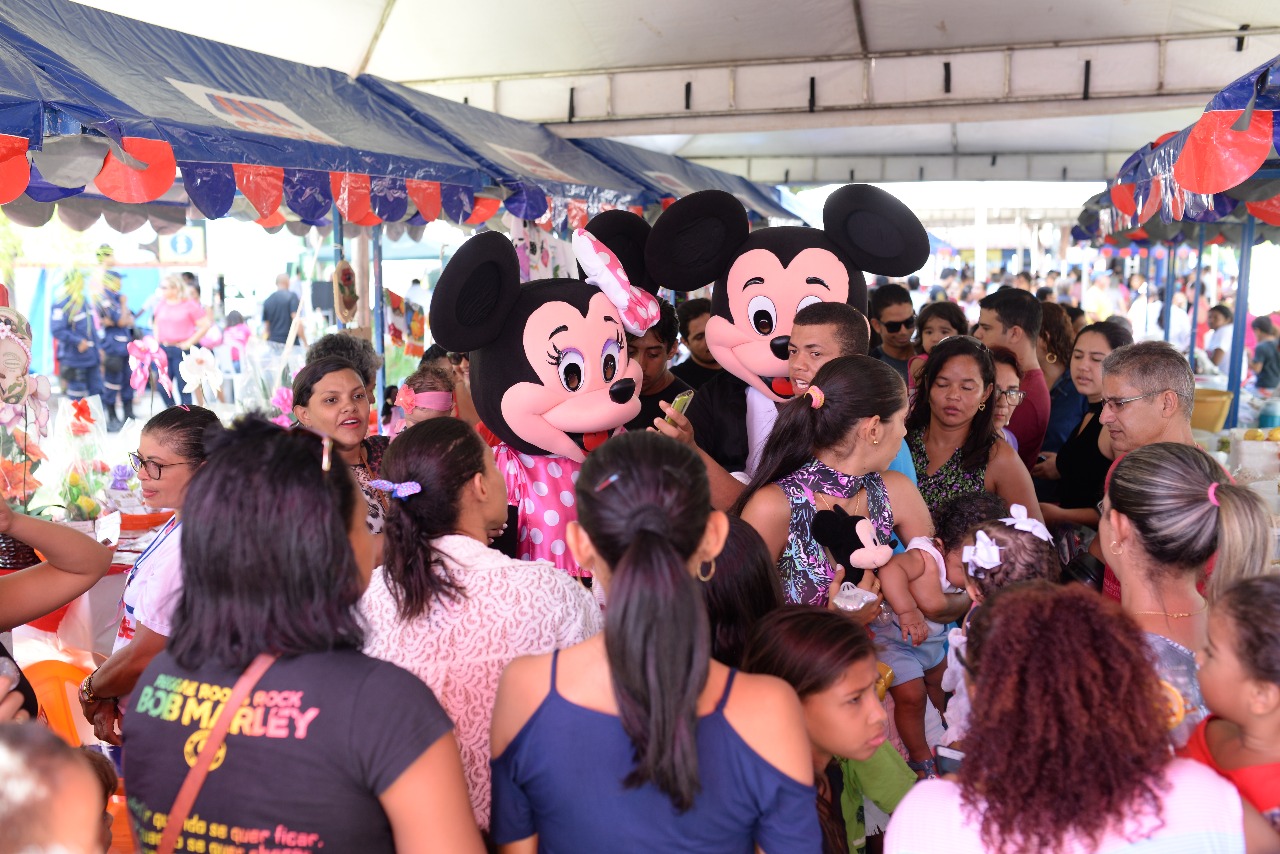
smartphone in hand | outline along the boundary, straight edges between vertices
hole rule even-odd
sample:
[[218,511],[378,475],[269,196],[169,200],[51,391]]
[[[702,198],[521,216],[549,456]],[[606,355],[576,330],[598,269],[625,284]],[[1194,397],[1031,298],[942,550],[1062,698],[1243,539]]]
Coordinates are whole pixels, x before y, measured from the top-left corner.
[[[671,403],[672,408],[675,412],[683,415],[694,395],[694,390],[690,389],[677,395]],[[671,415],[667,415],[665,419],[669,424],[674,424],[674,420],[672,419]]]

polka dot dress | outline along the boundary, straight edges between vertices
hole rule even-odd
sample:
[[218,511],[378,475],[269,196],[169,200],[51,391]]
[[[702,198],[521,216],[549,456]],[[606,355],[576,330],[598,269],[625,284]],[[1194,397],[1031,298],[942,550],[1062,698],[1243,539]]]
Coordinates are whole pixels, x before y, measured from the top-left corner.
[[517,452],[505,444],[498,444],[494,449],[498,469],[503,473],[510,503],[518,508],[518,556],[523,560],[547,560],[575,577],[590,576],[590,572],[579,566],[568,551],[565,540],[567,525],[576,518],[574,487],[582,465],[559,455],[535,456]]

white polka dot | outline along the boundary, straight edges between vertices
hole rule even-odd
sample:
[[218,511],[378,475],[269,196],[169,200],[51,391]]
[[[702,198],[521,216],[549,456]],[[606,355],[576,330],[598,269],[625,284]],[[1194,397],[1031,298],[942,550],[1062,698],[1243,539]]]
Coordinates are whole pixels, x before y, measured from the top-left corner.
[[579,470],[572,471],[570,476],[573,483],[576,484],[579,478],[580,472]]
[[526,498],[524,501],[524,512],[527,514],[532,514],[535,510],[535,505],[533,499]]
[[623,283],[630,281],[625,272],[622,268],[617,268],[615,272],[618,279]]
[[551,545],[551,550],[553,554],[558,556],[564,554],[566,548],[565,543],[561,540],[555,540]]
[[534,464],[534,460],[531,456],[524,454],[517,454],[519,461],[527,468],[532,468]]
[[547,469],[548,473],[553,477],[558,478],[562,476],[562,469],[558,463],[554,462],[549,462]]
[[530,533],[530,538],[534,544],[539,544],[543,541],[544,537],[543,533],[540,529],[534,528]]
[[574,494],[570,491],[566,490],[561,492],[559,497],[562,504],[566,507],[572,507],[575,499]]
[[517,474],[519,467],[517,463],[513,460],[508,462],[506,468],[506,473],[509,475],[513,475]]
[[557,526],[560,520],[559,513],[554,510],[547,510],[544,514],[543,518],[546,523],[551,526]]
[[532,484],[532,490],[539,496],[545,496],[549,493],[549,488],[546,483],[539,481]]
[[530,553],[522,553],[520,557],[521,561],[522,560],[528,561],[532,559]]
[[521,529],[520,531],[519,538],[520,542],[525,542],[528,538],[529,533],[528,529]]

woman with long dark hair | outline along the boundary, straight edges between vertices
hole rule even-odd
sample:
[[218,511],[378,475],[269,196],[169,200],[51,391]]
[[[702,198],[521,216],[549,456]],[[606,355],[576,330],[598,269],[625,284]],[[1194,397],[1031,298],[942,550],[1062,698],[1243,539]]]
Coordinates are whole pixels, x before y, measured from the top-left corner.
[[1042,451],[1056,452],[1080,423],[1087,409],[1085,398],[1074,386],[1070,369],[1073,348],[1077,335],[1068,312],[1063,306],[1053,302],[1046,302],[1041,305],[1042,316],[1041,331],[1037,341],[1037,356],[1050,396],[1050,414]]
[[[732,667],[739,667],[746,642],[754,627],[764,616],[781,607],[784,601],[776,567],[758,533],[740,517],[729,517],[729,532],[723,548],[717,559],[717,570],[702,586],[703,597],[707,607],[712,639],[711,655],[715,660]],[[700,570],[705,574],[710,572],[709,565]]]
[[604,633],[565,651],[512,661],[500,682],[493,724],[493,839],[504,852],[608,850],[742,852],[756,847],[770,853],[816,851],[819,841],[812,768],[800,706],[793,690],[777,679],[742,674],[711,659],[709,629],[697,578],[711,575],[727,534],[727,517],[712,509],[705,467],[692,449],[656,433],[638,432],[614,437],[587,457],[576,486],[579,520],[568,528],[569,549],[609,592]]
[[[964,744],[964,759],[955,780],[939,779],[917,783],[895,811],[884,843],[887,854],[942,851],[963,854],[1018,852],[1181,851],[1214,852],[1275,851],[1280,840],[1227,780],[1191,760],[1173,758],[1165,733],[1169,701],[1151,664],[1142,631],[1114,603],[1081,586],[1032,581],[1000,590],[977,613],[969,628],[965,664],[973,708]],[[1070,632],[1071,653],[1062,654],[1063,631]]]
[[986,346],[971,336],[955,336],[934,346],[913,405],[906,418],[907,440],[916,468],[918,489],[930,511],[955,495],[979,491],[991,492],[1001,496],[1009,505],[1020,504],[1038,518],[1039,511],[1029,473],[1010,445],[996,441],[994,394],[996,383],[994,363]]
[[392,496],[384,530],[384,566],[377,568],[359,607],[368,627],[364,652],[412,671],[432,689],[455,724],[474,814],[482,830],[489,827],[490,796],[489,735],[494,700],[501,672],[512,659],[574,645],[597,633],[604,622],[599,608],[587,589],[550,563],[515,560],[487,546],[507,522],[507,490],[492,453],[472,426],[445,415],[410,426],[392,444],[383,461],[381,486]]
[[[429,689],[413,675],[360,653],[365,634],[355,608],[373,567],[373,541],[366,524],[366,505],[346,464],[326,440],[307,430],[284,431],[255,416],[208,440],[209,459],[190,484],[184,510],[200,523],[182,527],[184,585],[167,650],[153,660],[130,699],[124,725],[130,811],[144,852],[154,852],[180,787],[221,715],[234,715],[225,741],[193,803],[184,833],[187,843],[254,845],[308,852],[479,852],[484,849],[470,811],[451,723]],[[241,709],[225,709],[227,698],[251,665],[266,665]]]
[[835,570],[822,547],[812,538],[811,527],[816,512],[840,507],[850,515],[870,519],[882,543],[888,543],[896,530],[903,541],[933,535],[931,519],[919,493],[905,476],[887,469],[901,447],[907,390],[897,372],[878,360],[861,355],[832,359],[820,368],[805,395],[784,405],[762,454],[761,464],[733,510],[758,531],[779,567],[786,601],[797,604],[825,605]]
[[1041,503],[1042,514],[1048,525],[1071,525],[1096,528],[1099,518],[1097,506],[1103,495],[1106,477],[1114,459],[1109,431],[1103,429],[1100,419],[1103,404],[1102,363],[1114,349],[1133,343],[1133,336],[1127,329],[1109,321],[1088,325],[1076,336],[1069,365],[1072,384],[1088,401],[1088,409],[1057,452],[1045,451],[1032,472],[1034,476],[1056,481],[1057,501]]

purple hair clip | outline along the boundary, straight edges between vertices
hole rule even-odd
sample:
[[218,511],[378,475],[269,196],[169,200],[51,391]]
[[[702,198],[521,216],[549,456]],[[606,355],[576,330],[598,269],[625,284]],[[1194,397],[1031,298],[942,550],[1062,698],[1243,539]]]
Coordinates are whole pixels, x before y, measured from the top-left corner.
[[421,492],[421,485],[414,481],[409,481],[398,483],[386,480],[372,480],[369,485],[375,489],[389,493],[394,497],[405,501],[411,496]]

